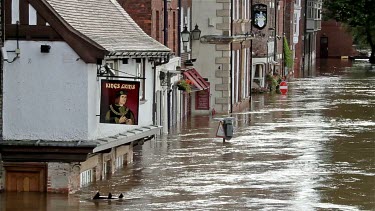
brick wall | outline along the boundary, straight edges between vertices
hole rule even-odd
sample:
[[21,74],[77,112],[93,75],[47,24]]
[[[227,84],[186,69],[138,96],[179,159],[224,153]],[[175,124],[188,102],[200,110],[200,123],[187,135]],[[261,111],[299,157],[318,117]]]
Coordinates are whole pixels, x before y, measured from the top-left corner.
[[54,163],[50,162],[52,163],[48,163],[47,188],[47,192],[58,193],[68,193],[69,191],[69,183],[70,169],[70,165],[66,163]]
[[321,31],[318,32],[317,39],[317,57],[320,57],[320,39],[323,35],[324,36],[328,37],[328,57],[352,56],[356,55],[356,52],[352,45],[353,45],[353,39],[350,33],[345,30],[345,28],[343,28],[342,24],[333,20],[329,20],[331,21],[322,21],[322,27]]
[[256,32],[260,31],[266,35],[263,37],[256,37],[253,41],[252,49],[253,49],[254,54],[254,58],[265,57],[266,57],[267,53],[267,42],[268,38],[271,34],[271,33],[268,29],[268,28],[273,27],[274,13],[270,10],[274,10],[269,8],[269,3],[272,1],[273,3],[273,0],[253,0],[253,4],[263,4],[267,5],[267,25],[264,29],[260,30],[256,29],[258,28],[253,27],[253,31]]
[[164,43],[164,0],[118,0],[119,3],[132,18],[145,32],[156,40],[170,48],[177,56],[178,44],[178,15],[178,0],[171,0],[168,4],[168,43]]
[[[150,35],[151,33],[151,14],[152,16],[151,0],[118,0],[119,3],[132,18],[146,33]],[[153,8],[156,10],[159,8]]]

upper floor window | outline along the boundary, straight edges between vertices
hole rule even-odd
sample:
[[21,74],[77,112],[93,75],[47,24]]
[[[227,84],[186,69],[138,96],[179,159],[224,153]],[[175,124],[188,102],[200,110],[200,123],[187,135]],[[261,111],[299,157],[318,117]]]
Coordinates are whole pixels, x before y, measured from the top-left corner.
[[301,6],[301,0],[295,0],[294,2],[295,6],[299,6],[297,7]]
[[297,33],[298,20],[298,16],[295,12],[294,14],[293,27],[293,31],[296,36]]
[[306,18],[312,19],[313,17],[314,19],[314,1],[309,0],[307,3],[307,11]]
[[[136,61],[136,76],[140,78],[145,78],[145,59],[137,58]],[[141,100],[145,100],[145,80],[143,79],[139,79],[140,83],[139,92],[139,99]]]
[[237,20],[240,19],[240,0],[234,0],[232,6],[232,14],[233,20]]

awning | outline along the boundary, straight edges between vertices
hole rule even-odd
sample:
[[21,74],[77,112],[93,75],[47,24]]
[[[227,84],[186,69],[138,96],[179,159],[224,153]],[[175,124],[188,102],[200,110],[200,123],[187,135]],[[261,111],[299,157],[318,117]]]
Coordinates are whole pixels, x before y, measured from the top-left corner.
[[95,140],[99,142],[97,147],[94,148],[93,151],[95,153],[107,150],[109,150],[112,148],[122,145],[128,144],[134,141],[147,138],[159,133],[161,128],[161,126],[149,125],[150,126],[145,126],[131,130],[127,131],[128,132],[118,134],[118,135],[106,138],[100,139]]
[[35,140],[0,140],[0,150],[1,160],[7,162],[84,162],[87,158],[88,154],[100,152],[105,152],[109,151],[114,147],[132,143],[130,142],[145,141],[151,139],[154,135],[159,133],[161,126],[150,125],[134,129],[128,131],[111,137],[94,140],[76,141],[57,141]]
[[196,89],[200,90],[204,90],[209,88],[209,84],[194,68],[183,72],[183,75],[191,81],[193,81],[192,82]]

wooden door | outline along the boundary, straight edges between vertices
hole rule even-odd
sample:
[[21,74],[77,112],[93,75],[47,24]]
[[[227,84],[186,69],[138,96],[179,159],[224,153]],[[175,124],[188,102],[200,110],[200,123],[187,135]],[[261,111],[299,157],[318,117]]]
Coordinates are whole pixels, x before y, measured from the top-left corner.
[[40,165],[41,164],[3,164],[6,172],[5,178],[6,176],[6,188],[5,186],[6,191],[17,192],[45,192],[46,188],[46,168],[44,164]]
[[327,58],[328,56],[328,37],[324,36],[323,35],[320,39],[320,57],[323,58]]

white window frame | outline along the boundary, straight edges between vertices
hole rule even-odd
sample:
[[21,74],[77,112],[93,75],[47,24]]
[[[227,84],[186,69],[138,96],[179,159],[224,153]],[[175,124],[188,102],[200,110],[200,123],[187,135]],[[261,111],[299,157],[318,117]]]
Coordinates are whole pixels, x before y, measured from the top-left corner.
[[89,183],[93,182],[93,170],[91,169],[89,169],[80,173],[80,186],[82,187],[89,184]]
[[[140,57],[141,62],[139,63],[135,63],[136,71],[136,76],[140,78],[145,78],[144,65],[145,65],[143,61],[145,60],[141,58]],[[145,80],[143,79],[138,79],[140,83],[139,88],[139,99],[141,100],[145,100]]]

